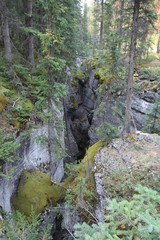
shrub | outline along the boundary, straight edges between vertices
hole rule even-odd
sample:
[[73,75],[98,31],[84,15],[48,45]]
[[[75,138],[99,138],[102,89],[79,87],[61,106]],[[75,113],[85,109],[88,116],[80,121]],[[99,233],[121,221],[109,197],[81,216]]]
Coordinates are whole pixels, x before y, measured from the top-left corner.
[[[19,144],[15,141],[16,137],[15,134],[11,133],[7,133],[7,135],[4,130],[5,129],[0,129],[0,166],[1,166],[5,163],[14,162],[15,158],[15,155],[17,150],[19,146]],[[0,175],[4,175],[1,173],[0,171]]]
[[121,202],[117,202],[116,199],[111,200],[107,199],[108,205],[106,209],[106,223],[100,223],[94,224],[90,226],[85,223],[75,225],[75,236],[77,240],[98,240],[96,239],[103,240],[109,239],[112,240],[116,240],[120,239],[127,240],[136,239],[151,240],[160,239],[160,211],[159,207],[160,199],[160,194],[153,190],[149,188],[138,185],[135,190],[137,193],[133,197],[131,201],[123,200]]
[[113,125],[107,122],[104,122],[97,128],[96,129],[97,134],[100,140],[101,138],[104,142],[104,143],[108,144],[113,138],[117,137],[118,131],[117,127],[116,127]]
[[2,236],[2,240],[6,240],[10,239],[15,240],[21,239],[22,240],[36,240],[45,239],[47,240],[52,239],[50,235],[51,226],[50,228],[49,224],[46,228],[42,229],[40,227],[40,223],[41,221],[40,216],[35,214],[33,210],[32,209],[31,215],[27,218],[26,216],[19,212],[18,211],[14,212],[10,215],[5,216],[4,221],[3,219]]

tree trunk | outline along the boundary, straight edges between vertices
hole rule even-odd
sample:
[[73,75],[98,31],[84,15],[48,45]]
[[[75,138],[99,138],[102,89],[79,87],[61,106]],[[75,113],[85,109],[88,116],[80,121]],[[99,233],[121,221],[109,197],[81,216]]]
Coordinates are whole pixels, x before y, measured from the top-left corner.
[[101,17],[100,30],[100,50],[102,50],[103,38],[103,21],[104,7],[104,0],[102,0],[101,3]]
[[124,133],[130,133],[131,119],[131,107],[132,93],[133,83],[134,65],[136,45],[137,35],[138,29],[139,7],[140,9],[140,0],[135,0],[134,7],[133,19],[132,28],[131,42],[130,51],[130,55],[129,72],[128,81],[127,96],[126,105],[125,120]]
[[119,31],[120,40],[119,45],[119,50],[121,50],[122,43],[122,39],[123,27],[123,21],[124,7],[124,0],[121,1],[120,12],[120,16]]
[[141,43],[139,51],[139,64],[143,63],[142,62],[142,56],[145,50],[144,44],[147,37],[148,30],[149,26],[147,21],[144,25],[143,30],[144,28],[143,32],[144,31],[141,38]]
[[97,34],[99,30],[98,17],[98,15],[96,11],[98,8],[98,3],[96,0],[94,3],[94,9],[95,13],[93,27],[93,37],[92,35],[93,41],[92,39],[93,45],[93,57],[95,54],[95,50],[98,46],[99,45],[99,41],[97,37],[98,34]]
[[11,44],[9,30],[8,18],[8,14],[7,10],[8,11],[4,0],[0,0],[0,13],[2,25],[3,38],[5,51],[5,56],[7,63],[7,67],[9,71],[12,69],[12,59]]
[[158,32],[159,34],[157,47],[157,53],[159,53],[160,51],[160,29]]
[[[27,46],[27,57],[31,65],[31,70],[33,73],[35,69],[34,54],[34,37],[32,33],[30,32],[28,37]],[[34,27],[33,26],[33,22],[32,7],[32,0],[27,0],[26,3],[27,5],[26,6],[27,12],[25,22],[26,20],[26,26],[30,28]]]

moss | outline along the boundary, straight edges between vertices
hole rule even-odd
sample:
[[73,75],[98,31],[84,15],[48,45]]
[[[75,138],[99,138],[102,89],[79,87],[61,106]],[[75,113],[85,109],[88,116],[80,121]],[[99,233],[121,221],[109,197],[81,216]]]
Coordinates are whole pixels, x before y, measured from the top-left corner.
[[94,161],[94,157],[98,149],[102,147],[103,143],[102,141],[99,141],[96,143],[88,149],[88,153],[87,153],[82,161],[82,163],[81,163],[79,168],[82,169],[80,168],[84,169],[84,165],[86,165],[88,159],[89,159],[93,167]]
[[105,77],[101,77],[99,82],[100,82],[101,85],[106,79]]
[[73,79],[72,84],[73,87],[78,87],[79,84],[77,80],[75,79]]
[[31,115],[33,110],[33,106],[32,102],[28,99],[23,99],[19,101],[18,101],[13,111],[14,115],[14,121],[12,123],[16,128],[21,129],[19,128],[23,127],[23,122],[25,122],[27,118],[28,119]]
[[3,93],[3,91],[6,89],[4,87],[0,86],[0,114],[2,112],[4,108],[8,101],[8,99]]
[[[93,167],[95,154],[100,147],[102,147],[102,142],[101,140],[88,149],[88,153],[77,167],[77,177],[73,179],[70,177],[66,178],[64,182],[51,185],[51,181],[48,175],[41,172],[32,172],[24,171],[22,175],[19,183],[18,190],[16,195],[12,197],[12,204],[14,209],[24,213],[28,216],[30,215],[32,206],[37,214],[42,212],[47,207],[49,207],[51,202],[55,206],[59,200],[64,199],[66,190],[70,187],[76,199],[77,195],[76,188],[78,185],[81,178],[86,178],[86,188],[90,190],[90,191],[94,191],[95,186],[93,173],[89,176],[87,175],[87,171],[88,159],[91,164],[91,168]],[[84,198],[89,200],[89,196],[87,192]]]
[[[86,188],[87,189],[89,190],[88,193],[89,194],[83,197],[89,200],[90,194],[92,192],[94,192],[95,188],[94,174],[93,174],[92,170],[94,163],[94,157],[97,151],[102,147],[103,143],[102,141],[99,141],[88,149],[88,151],[86,155],[82,161],[77,169],[77,177],[73,180],[72,180],[71,184],[71,188],[75,195],[76,193],[76,187],[77,187],[79,183],[81,178],[85,178]],[[89,167],[88,165],[89,162]]]
[[16,128],[14,129],[18,129],[17,130],[22,128],[22,125],[19,121],[15,120],[12,122],[12,125]]
[[103,84],[104,81],[106,81],[106,78],[103,73],[103,69],[102,68],[98,68],[97,71],[95,71],[94,77],[99,80],[99,83],[102,84]]
[[79,107],[78,106],[77,102],[74,96],[72,96],[71,95],[70,100],[72,104],[72,107],[75,108]]
[[84,78],[85,76],[86,75],[82,72],[79,72],[73,75],[73,79],[80,78]]
[[89,76],[85,76],[84,82],[86,85],[89,81]]
[[[94,200],[92,198],[94,194],[93,194],[95,190],[95,186],[94,175],[92,171],[92,168],[94,164],[94,157],[97,151],[102,147],[103,143],[102,141],[99,141],[88,149],[88,153],[87,154],[84,158],[80,164],[74,166],[74,171],[78,172],[77,173],[77,175],[75,178],[70,176],[67,178],[65,180],[62,184],[62,185],[64,189],[68,189],[68,185],[69,186],[71,190],[74,197],[75,203],[75,205],[78,197],[79,199],[79,194],[77,189],[80,184],[82,178],[86,179],[85,180],[85,184],[84,188],[86,188],[86,190],[83,197],[84,199],[85,200],[90,201]],[[90,167],[88,167],[88,163],[90,163]]]
[[82,68],[87,69],[85,68],[90,69],[95,69],[97,67],[98,63],[98,60],[97,62],[98,58],[90,58],[85,60],[84,60],[82,64]]
[[33,172],[31,173],[27,171],[24,171],[22,175],[19,183],[17,195],[12,198],[12,203],[15,210],[20,210],[18,211],[22,212],[27,215],[30,215],[31,210],[32,206],[37,214],[42,212],[46,207],[49,207],[51,202],[55,205],[56,205],[57,201],[61,198],[62,194],[62,190],[61,186],[57,185],[51,185],[51,180],[49,176],[48,175],[41,172]]
[[99,68],[95,71],[94,76],[95,78],[99,80],[101,77],[102,72],[102,68]]
[[3,223],[1,219],[0,220],[0,233],[3,227]]
[[73,75],[72,87],[73,86],[74,87],[78,87],[79,83],[78,84],[77,78],[83,78],[81,79],[85,78],[85,74],[83,72],[79,72]]

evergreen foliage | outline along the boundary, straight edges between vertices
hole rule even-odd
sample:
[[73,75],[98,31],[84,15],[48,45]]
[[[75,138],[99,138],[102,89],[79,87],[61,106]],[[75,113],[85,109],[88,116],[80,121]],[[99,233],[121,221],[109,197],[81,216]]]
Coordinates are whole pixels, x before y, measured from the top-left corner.
[[[20,145],[15,141],[16,137],[15,134],[11,133],[6,133],[4,129],[0,129],[0,176],[3,176],[9,178],[12,173],[12,171],[13,169],[9,167],[8,169],[8,165],[9,163],[13,163],[16,159],[16,154],[17,150]],[[6,164],[5,169],[4,171],[2,168],[2,167],[4,163]]]
[[107,122],[103,122],[100,126],[96,128],[97,136],[98,134],[99,139],[101,139],[106,143],[104,144],[108,144],[113,138],[117,137],[118,130],[117,127],[116,127],[113,125]]
[[[49,151],[49,162],[52,163],[52,152],[56,160],[66,156],[61,139],[62,133],[65,127],[63,121],[59,116],[63,103],[63,99],[67,94],[69,84],[66,68],[75,68],[75,61],[77,56],[89,56],[92,48],[94,57],[97,53],[100,57],[85,61],[84,71],[88,70],[89,64],[92,70],[96,68],[94,76],[98,81],[99,87],[96,91],[99,107],[97,114],[103,121],[106,108],[106,100],[110,101],[112,94],[115,98],[126,92],[126,82],[128,71],[132,31],[131,26],[133,21],[132,16],[135,2],[140,3],[136,36],[137,40],[137,48],[133,50],[135,57],[135,67],[149,60],[149,52],[152,44],[151,35],[154,30],[154,24],[157,19],[155,9],[154,0],[147,1],[141,0],[130,1],[126,0],[94,0],[91,10],[84,2],[83,12],[80,6],[81,0],[63,0],[17,1],[1,0],[0,9],[0,47],[1,51],[0,58],[0,93],[0,112],[2,121],[7,122],[7,127],[18,134],[22,131],[29,130],[40,123],[48,126],[47,135],[40,135],[36,140],[47,146]],[[97,239],[102,240],[111,239],[129,239],[160,239],[160,215],[159,206],[160,198],[159,194],[151,189],[139,186],[135,190],[135,194],[131,201],[123,200],[118,203],[118,192],[124,197],[126,187],[133,190],[134,181],[128,180],[126,184],[120,176],[109,176],[118,180],[119,184],[113,187],[108,178],[109,193],[113,191],[117,198],[111,200],[107,199],[106,223],[98,223],[90,226],[85,223],[76,226],[76,239]],[[82,162],[79,166],[71,165],[67,168],[69,177],[63,187],[66,191],[66,201],[70,210],[75,204],[88,218],[88,223],[92,218],[83,205],[86,201],[95,206],[95,183],[92,168],[94,164],[94,156],[97,149],[102,146],[102,141],[91,147]],[[3,239],[20,239],[24,240],[49,239],[48,230],[39,230],[40,218],[33,213],[27,218],[18,212],[4,217]],[[6,133],[5,129],[0,129],[0,175],[9,177],[12,170],[12,163],[16,160],[15,156],[19,145],[16,141],[16,135],[12,133]],[[35,181],[31,181],[30,189],[23,196],[21,204],[27,207],[24,203],[24,198],[29,204],[29,213],[31,206],[30,202],[32,193],[44,198],[43,207],[38,211],[41,212],[50,203],[50,199],[55,199],[56,204],[61,194],[58,186],[57,195],[51,185],[49,177],[47,181],[49,188],[47,197],[46,188],[39,194],[42,176],[38,183],[38,188],[32,192]],[[145,130],[154,133],[160,133],[160,97],[158,97],[148,118]],[[104,121],[96,130],[98,137],[108,144],[113,138],[117,137],[117,127]],[[124,107],[118,97],[117,104],[112,108],[122,121],[124,120]],[[159,79],[159,69],[147,69],[144,67],[142,73]],[[76,109],[79,104],[71,96],[72,107]],[[149,174],[141,180],[138,176],[142,183],[151,181]],[[33,201],[40,207],[40,200]],[[54,136],[52,127],[56,129],[56,136]],[[78,82],[73,80],[73,85],[78,86]],[[78,73],[76,77],[84,75],[84,73]],[[133,59],[132,74],[134,70],[134,61]],[[27,3],[32,9],[28,10]],[[155,190],[159,186],[155,184]],[[21,190],[25,190],[24,185]],[[159,85],[157,84],[156,93]],[[85,83],[88,81],[86,77]]]
[[14,160],[14,156],[15,158],[16,151],[19,146],[19,145],[15,140],[15,134],[9,133],[5,133],[4,129],[0,129],[0,161],[3,162],[7,160],[9,162],[13,162]]
[[14,240],[19,240],[17,239],[26,240],[42,240],[46,239],[47,240],[52,239],[51,234],[50,236],[51,226],[48,225],[46,228],[42,229],[41,228],[40,226],[41,220],[40,216],[35,214],[33,210],[32,209],[31,215],[27,218],[26,216],[19,212],[18,211],[14,212],[10,215],[6,215],[3,221],[2,235],[2,239],[5,240],[11,239]]
[[[29,130],[39,123],[48,124],[48,137],[46,140],[51,155],[54,150],[58,160],[61,154],[64,155],[65,151],[60,140],[61,133],[64,129],[63,119],[59,118],[58,111],[61,111],[63,98],[66,94],[66,86],[67,80],[66,67],[73,67],[77,54],[79,55],[83,44],[80,39],[80,24],[81,12],[79,0],[59,1],[26,1],[20,2],[3,0],[3,5],[5,8],[10,35],[5,35],[8,39],[8,43],[12,41],[10,45],[12,56],[11,63],[12,69],[6,67],[4,59],[5,54],[2,51],[0,81],[2,87],[0,97],[0,111],[3,112],[3,119],[7,119],[8,126],[18,133],[25,130]],[[52,125],[57,131],[57,137],[52,137],[51,130]],[[5,46],[5,38],[2,37],[0,43],[1,48]],[[57,144],[53,150],[52,143]],[[0,8],[0,17],[3,14]],[[29,14],[29,6],[31,9]],[[2,27],[5,25],[2,22]]]
[[152,239],[160,239],[160,234],[159,236],[160,228],[160,212],[159,210],[160,194],[153,190],[142,186],[138,185],[135,190],[136,192],[133,197],[131,201],[123,200],[120,202],[118,202],[114,199],[111,200],[107,199],[107,205],[105,218],[107,222],[103,223],[94,224],[90,226],[85,223],[81,224],[83,225],[77,224],[75,227],[75,236],[77,240],[91,240],[95,239],[104,240],[108,239],[112,240],[121,239],[127,240],[132,239],[141,239],[145,240]]
[[143,129],[144,130],[151,133],[155,133],[160,134],[160,95],[156,100],[154,104],[152,109],[151,110],[149,114],[148,112],[148,117],[146,125]]

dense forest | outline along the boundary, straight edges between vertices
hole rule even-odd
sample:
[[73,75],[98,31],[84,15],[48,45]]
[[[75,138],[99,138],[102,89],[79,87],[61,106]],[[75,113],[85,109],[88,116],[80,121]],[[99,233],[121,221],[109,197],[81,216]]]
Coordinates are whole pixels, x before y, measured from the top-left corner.
[[156,240],[160,239],[160,63],[160,0],[94,0],[90,1],[70,0],[16,0],[0,0],[0,157],[0,239],[7,240],[52,240],[108,240],[128,239]]

